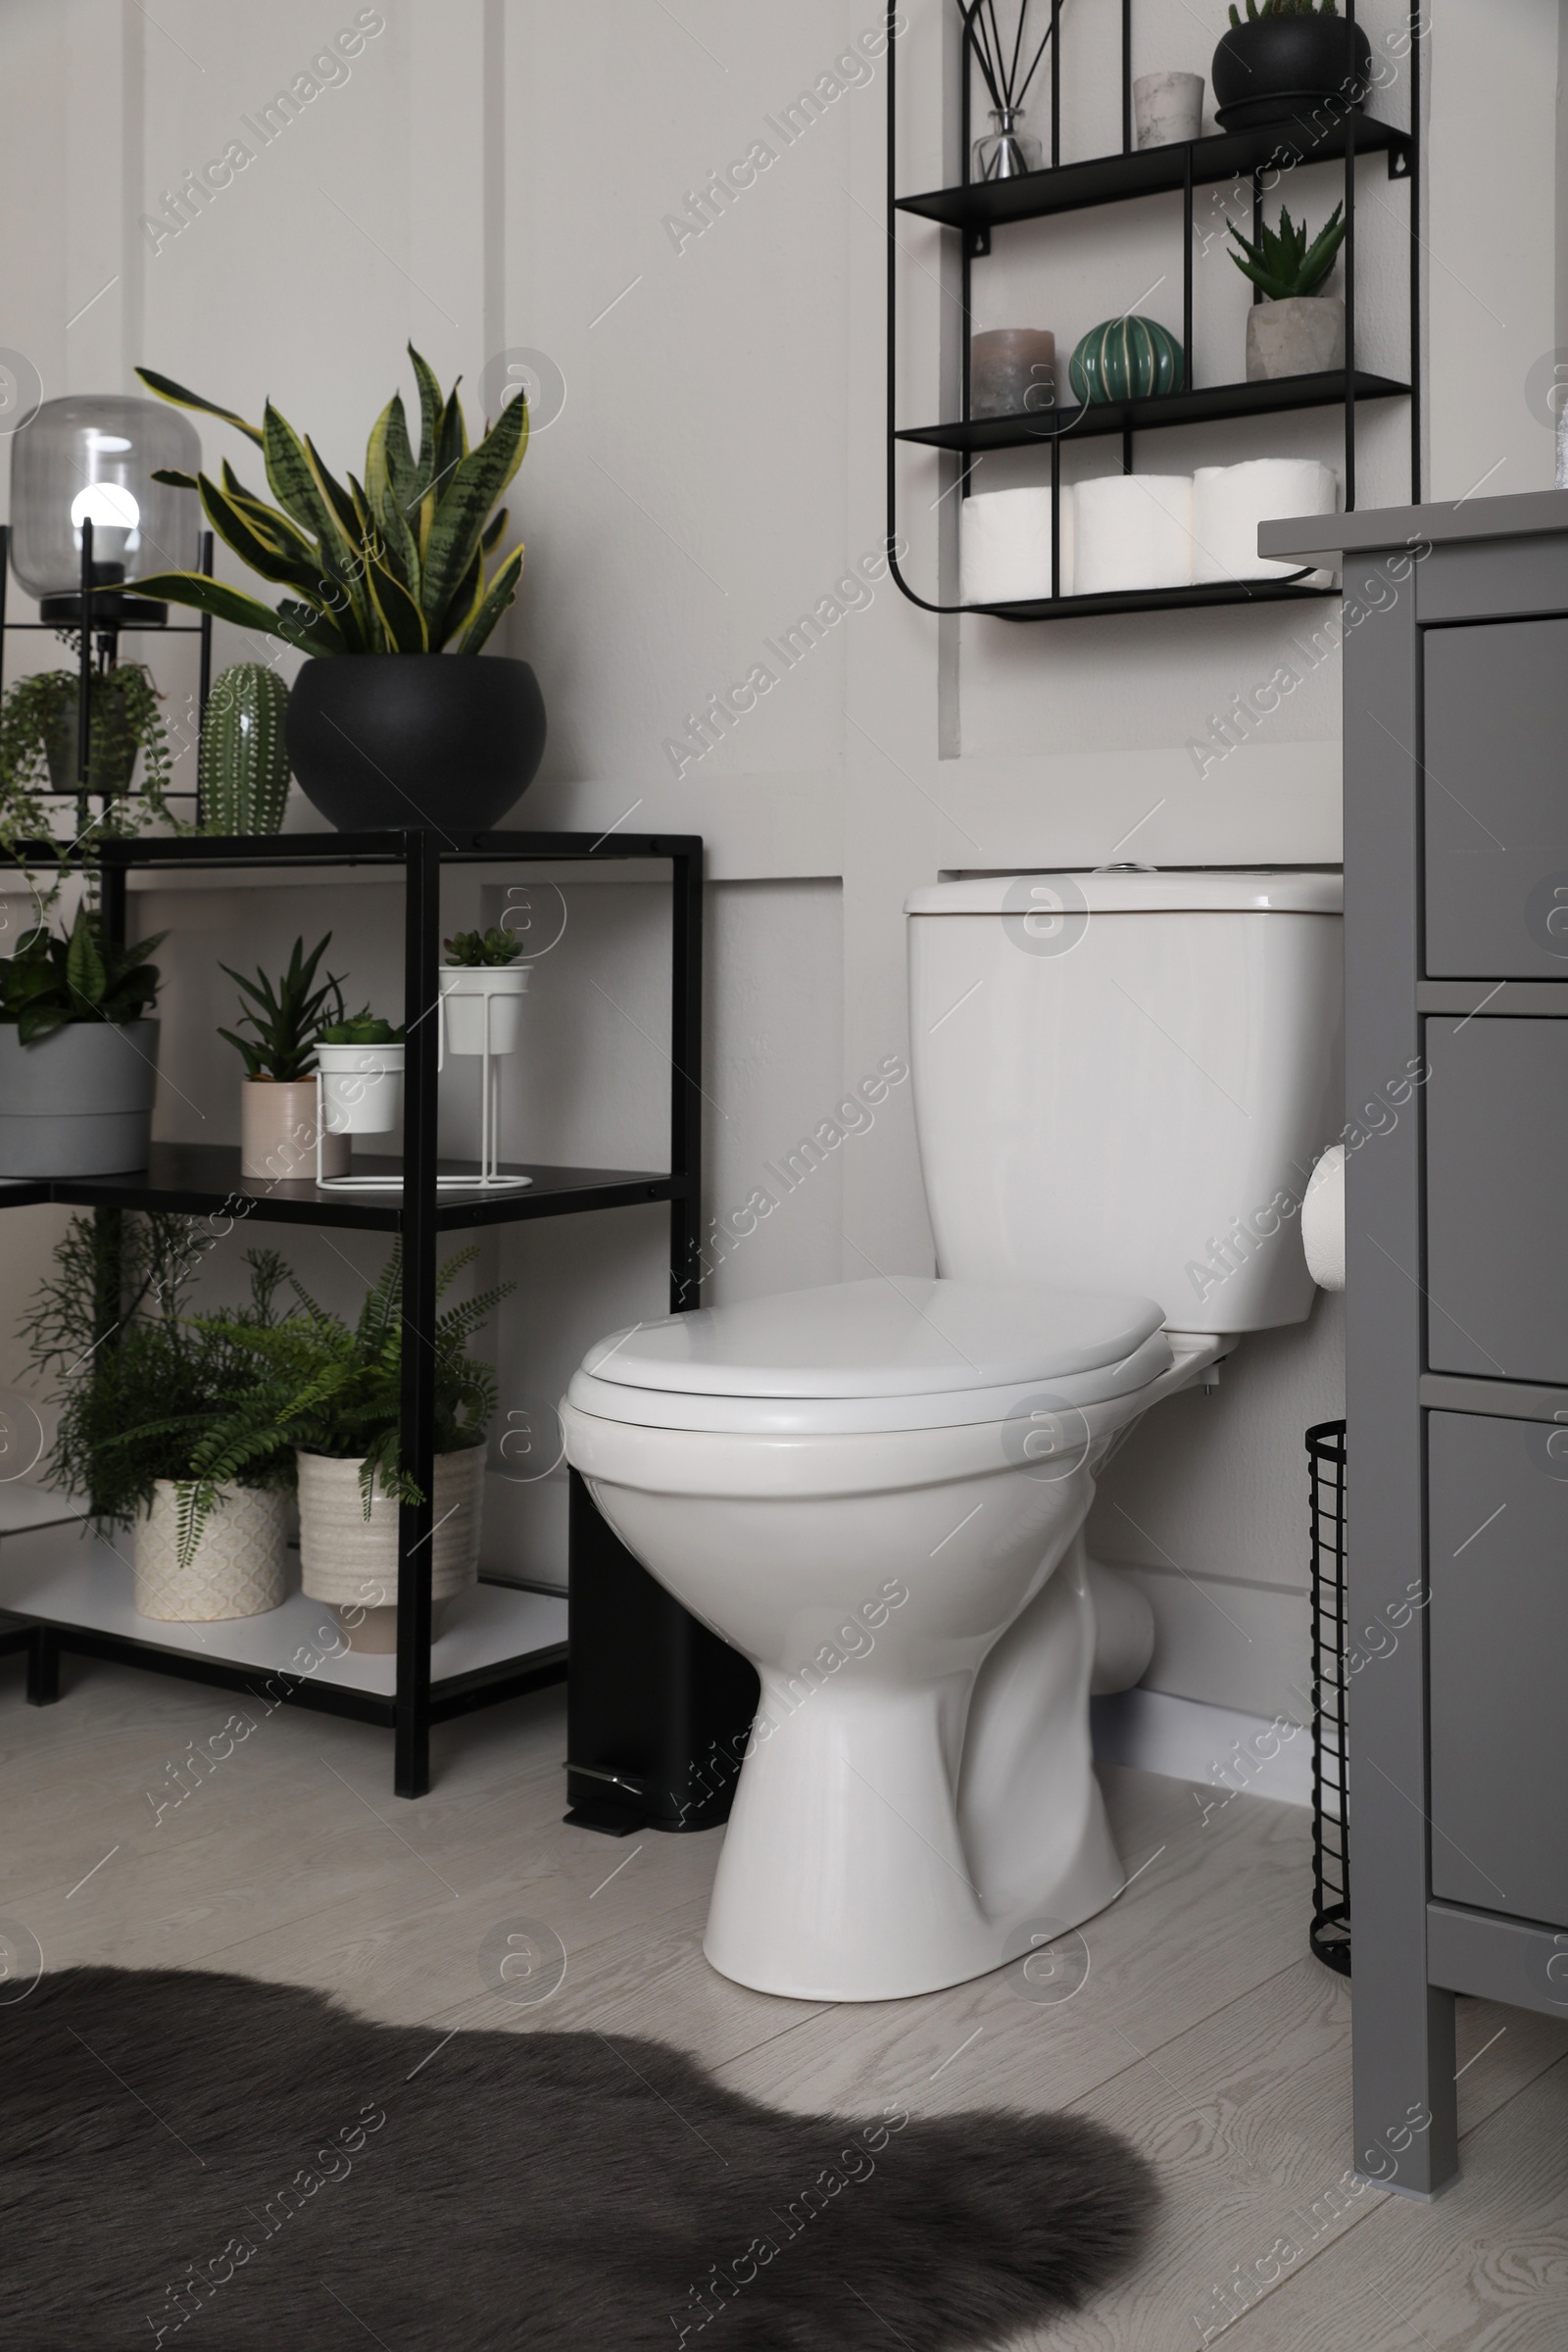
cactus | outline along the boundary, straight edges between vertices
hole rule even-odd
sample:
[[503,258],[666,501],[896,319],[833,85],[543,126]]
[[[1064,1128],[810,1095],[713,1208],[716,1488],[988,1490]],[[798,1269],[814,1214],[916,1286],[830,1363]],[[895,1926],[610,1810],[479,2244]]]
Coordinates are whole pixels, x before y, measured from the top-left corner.
[[278,833],[281,829],[291,770],[283,733],[288,691],[274,670],[259,662],[241,662],[224,669],[214,686],[204,714],[199,765],[202,823],[207,831],[229,836]]

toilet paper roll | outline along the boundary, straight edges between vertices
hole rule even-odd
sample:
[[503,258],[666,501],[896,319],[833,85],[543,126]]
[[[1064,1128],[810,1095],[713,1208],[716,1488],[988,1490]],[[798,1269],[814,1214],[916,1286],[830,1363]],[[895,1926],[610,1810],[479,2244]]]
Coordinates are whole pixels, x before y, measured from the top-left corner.
[[[1014,489],[971,496],[963,501],[961,515],[960,601],[966,605],[990,605],[1049,598],[1052,594],[1052,492],[1049,487]],[[1071,535],[1071,500],[1062,493],[1061,553],[1063,581],[1070,576]]]
[[1314,1282],[1325,1291],[1344,1292],[1346,1285],[1345,1147],[1336,1145],[1325,1152],[1317,1162],[1308,1181],[1301,1211],[1301,1232],[1308,1269]]
[[1122,590],[1183,586],[1191,582],[1193,558],[1192,528],[1193,477],[1131,474],[1105,477],[1078,483],[1075,494],[1076,521],[1074,594],[1087,595]]
[[[1194,480],[1193,533],[1195,581],[1282,578],[1300,568],[1296,564],[1260,558],[1257,552],[1257,528],[1261,521],[1338,511],[1339,477],[1331,466],[1315,461],[1266,459],[1224,467],[1199,467]],[[1311,584],[1328,584],[1328,573],[1311,574]]]

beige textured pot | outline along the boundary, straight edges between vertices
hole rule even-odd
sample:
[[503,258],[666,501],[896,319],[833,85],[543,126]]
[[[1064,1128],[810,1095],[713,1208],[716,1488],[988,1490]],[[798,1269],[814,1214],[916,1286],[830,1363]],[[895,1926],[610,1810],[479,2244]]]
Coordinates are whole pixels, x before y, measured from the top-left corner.
[[230,1487],[220,1488],[219,1504],[207,1522],[190,1566],[181,1569],[177,1557],[177,1488],[174,1481],[159,1480],[150,1515],[136,1524],[134,1535],[134,1605],[137,1616],[166,1622],[198,1623],[231,1620],[265,1613],[282,1604],[287,1591],[287,1498],[283,1494]]
[[1346,322],[1344,302],[1336,298],[1315,296],[1255,303],[1248,313],[1247,343],[1247,380],[1252,381],[1295,376],[1344,368],[1346,357]]
[[[300,1450],[298,1456],[302,1581],[306,1595],[334,1607],[355,1647],[381,1652],[394,1646],[398,1590],[398,1504],[377,1489],[368,1521],[364,1515],[357,1460],[338,1460]],[[434,1532],[430,1541],[433,1601],[441,1603],[477,1583],[486,1447],[481,1446],[435,1457],[433,1487]]]
[[[314,1182],[316,1172],[317,1087],[315,1077],[295,1082],[246,1078],[241,1084],[241,1176],[252,1179]],[[350,1146],[346,1136],[327,1135],[324,1145],[322,1173],[329,1178],[345,1176],[350,1170]]]

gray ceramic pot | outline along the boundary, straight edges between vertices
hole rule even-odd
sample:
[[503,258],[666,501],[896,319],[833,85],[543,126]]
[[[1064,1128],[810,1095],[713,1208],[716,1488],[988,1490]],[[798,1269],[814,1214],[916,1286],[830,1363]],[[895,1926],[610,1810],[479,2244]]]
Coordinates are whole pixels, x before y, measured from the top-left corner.
[[160,1024],[154,1017],[125,1023],[74,1022],[27,1046],[21,1045],[15,1023],[0,1023],[0,1177],[23,1178],[92,1176],[133,1171],[147,1165]]
[[1316,296],[1266,300],[1251,307],[1248,314],[1246,353],[1248,381],[1304,375],[1344,368],[1346,358],[1346,313],[1342,299]]

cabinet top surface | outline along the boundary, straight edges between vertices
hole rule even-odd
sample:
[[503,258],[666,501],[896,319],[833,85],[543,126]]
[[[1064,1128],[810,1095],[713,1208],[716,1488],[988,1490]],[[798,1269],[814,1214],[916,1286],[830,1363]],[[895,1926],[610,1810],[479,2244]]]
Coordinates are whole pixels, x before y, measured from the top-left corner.
[[1369,552],[1568,533],[1568,490],[1555,489],[1505,496],[1279,519],[1259,525],[1259,554],[1274,559]]

